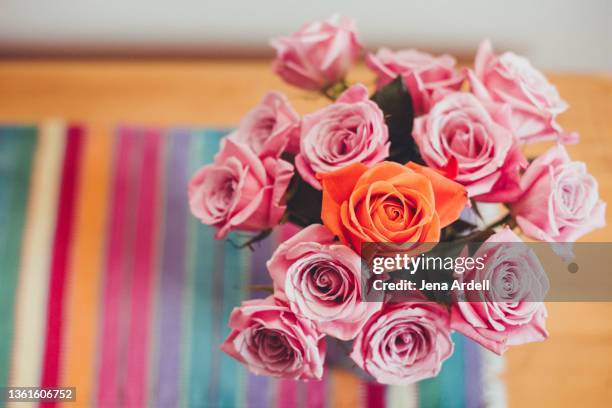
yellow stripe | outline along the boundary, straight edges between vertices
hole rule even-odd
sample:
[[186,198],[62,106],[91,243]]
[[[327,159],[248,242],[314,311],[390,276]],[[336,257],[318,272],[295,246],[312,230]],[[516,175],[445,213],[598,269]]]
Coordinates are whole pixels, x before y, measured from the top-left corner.
[[38,386],[41,378],[41,369],[44,347],[46,324],[46,312],[49,271],[56,217],[57,201],[65,144],[65,127],[60,121],[52,121],[41,126],[33,165],[32,180],[29,193],[27,212],[21,255],[19,280],[17,288],[15,337],[10,384],[14,386]]
[[62,385],[75,386],[77,390],[77,403],[64,403],[63,407],[70,408],[92,406],[96,375],[96,350],[98,330],[99,301],[107,218],[107,208],[112,161],[112,150],[113,138],[102,128],[89,128],[84,147],[82,169],[79,175],[74,242],[70,263],[70,279],[67,296],[66,333],[63,356]]
[[353,373],[346,370],[338,369],[331,370],[331,382],[332,386],[331,399],[331,407],[336,408],[357,408],[361,406],[361,396],[362,392],[359,378]]

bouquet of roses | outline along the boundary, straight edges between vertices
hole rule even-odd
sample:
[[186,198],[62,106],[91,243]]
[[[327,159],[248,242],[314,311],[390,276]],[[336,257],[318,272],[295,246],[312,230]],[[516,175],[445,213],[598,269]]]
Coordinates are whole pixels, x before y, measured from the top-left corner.
[[[456,330],[500,355],[510,346],[547,338],[545,303],[510,297],[507,301],[458,302],[449,306],[428,300],[399,302],[363,301],[361,245],[365,243],[435,243],[473,234],[489,242],[521,242],[515,231],[539,241],[570,242],[605,223],[605,205],[599,198],[597,183],[583,163],[571,161],[563,144],[578,142],[577,134],[562,130],[555,118],[568,107],[552,84],[524,58],[509,52],[496,56],[489,41],[481,43],[472,69],[457,69],[451,55],[434,56],[412,49],[395,52],[384,48],[365,57],[365,63],[376,75],[376,90],[371,94],[364,84],[348,84],[344,77],[363,51],[352,20],[336,16],[324,21],[306,24],[294,34],[271,41],[278,54],[272,68],[285,81],[300,88],[318,92],[331,100],[328,106],[300,118],[284,95],[271,91],[222,142],[213,163],[203,167],[192,177],[188,192],[192,215],[216,229],[219,240],[233,230],[252,232],[248,245],[267,235],[273,227],[290,222],[303,228],[280,245],[267,263],[273,292],[268,298],[247,301],[233,310],[229,323],[232,332],[221,348],[256,373],[298,379],[320,379],[324,368],[326,336],[352,342],[351,360],[380,383],[406,384],[437,375],[443,361],[454,352],[450,332]],[[485,271],[503,279],[521,279],[520,265],[535,262],[527,251],[510,260],[490,252]],[[478,227],[460,217],[467,211],[478,214],[478,203],[502,203],[508,214],[488,227]],[[524,156],[522,145],[547,140],[557,142],[548,151],[531,161]]]

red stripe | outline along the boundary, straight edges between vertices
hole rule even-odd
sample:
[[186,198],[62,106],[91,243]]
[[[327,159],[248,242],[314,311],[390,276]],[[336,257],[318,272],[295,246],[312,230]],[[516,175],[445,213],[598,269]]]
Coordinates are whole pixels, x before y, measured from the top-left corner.
[[385,408],[385,387],[384,385],[372,382],[366,382],[365,405],[368,408]]
[[136,407],[147,406],[147,385],[148,361],[150,346],[149,332],[150,328],[152,292],[155,264],[155,248],[157,235],[158,215],[158,188],[161,140],[161,134],[156,131],[145,132],[144,139],[144,157],[142,161],[140,173],[140,190],[137,217],[133,272],[132,279],[130,332],[127,349],[129,349],[127,373],[126,405]]
[[[74,214],[77,190],[77,180],[81,150],[84,136],[84,128],[76,126],[70,126],[67,131],[67,140],[63,165],[60,191],[56,219],[56,223],[51,264],[47,312],[47,322],[43,369],[41,383],[41,387],[55,387],[60,386],[59,379],[61,356],[62,335],[64,307],[64,294],[66,286],[68,267],[69,253],[73,236]],[[40,406],[53,407],[55,403],[45,403]]]

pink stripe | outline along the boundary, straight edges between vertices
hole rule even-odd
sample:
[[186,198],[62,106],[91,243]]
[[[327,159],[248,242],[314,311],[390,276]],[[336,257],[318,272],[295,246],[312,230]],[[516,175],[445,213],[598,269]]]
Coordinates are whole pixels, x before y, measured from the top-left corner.
[[291,407],[297,407],[297,381],[293,380],[285,379],[277,379],[277,394],[276,405],[278,408]]
[[329,371],[325,370],[323,377],[320,381],[310,381],[306,383],[307,390],[306,391],[306,407],[311,408],[324,408],[326,405],[326,398],[328,395],[327,390],[328,372]]
[[107,254],[105,275],[106,279],[103,298],[104,308],[102,322],[100,367],[99,374],[98,405],[102,407],[112,407],[119,406],[118,395],[118,389],[120,338],[121,326],[122,286],[125,280],[124,276],[127,268],[125,264],[128,253],[128,239],[129,203],[131,194],[131,162],[137,141],[135,135],[128,129],[121,129],[119,133],[118,154],[116,159],[111,208],[110,230]]
[[132,407],[142,407],[147,405],[147,379],[148,367],[147,363],[150,349],[150,340],[149,335],[151,315],[152,290],[155,267],[155,247],[157,235],[158,217],[158,188],[161,140],[161,134],[157,131],[152,130],[145,133],[143,146],[144,156],[141,163],[139,200],[137,210],[136,231],[131,282],[131,309],[130,330],[127,349],[128,353],[127,379],[125,393],[125,405]]

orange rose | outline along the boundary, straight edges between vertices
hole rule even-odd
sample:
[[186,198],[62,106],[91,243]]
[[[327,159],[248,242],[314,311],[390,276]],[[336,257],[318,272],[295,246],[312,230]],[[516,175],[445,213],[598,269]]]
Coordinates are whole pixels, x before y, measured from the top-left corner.
[[445,177],[433,169],[410,162],[404,166],[391,162],[382,162],[371,168],[359,163],[354,164],[330,173],[318,174],[323,189],[322,218],[324,224],[344,243],[351,245],[360,253],[362,242],[431,243],[438,242],[440,237],[440,229],[456,220],[467,203],[467,193],[463,186]]

